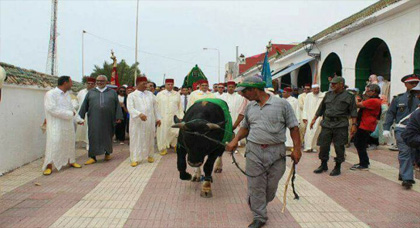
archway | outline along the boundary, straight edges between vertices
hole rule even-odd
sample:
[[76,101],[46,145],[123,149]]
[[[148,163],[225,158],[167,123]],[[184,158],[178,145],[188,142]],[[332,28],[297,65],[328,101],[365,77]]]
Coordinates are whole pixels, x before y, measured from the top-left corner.
[[303,65],[299,70],[297,81],[297,85],[299,89],[300,88],[304,86],[306,84],[312,84],[312,73],[311,68],[308,62],[307,64]]
[[324,61],[321,70],[321,91],[328,91],[329,89],[329,84],[328,77],[332,77],[335,75],[341,76],[342,74],[342,66],[341,61],[339,57],[336,53],[332,52],[327,57]]
[[416,43],[414,51],[414,73],[416,74],[420,74],[420,35]]
[[356,86],[362,93],[364,90],[367,82],[370,75],[374,74],[383,76],[386,80],[390,81],[391,77],[391,69],[392,61],[390,52],[388,47],[386,43],[381,39],[377,38],[373,38],[366,43],[361,50],[357,58],[356,65]]
[[280,87],[282,89],[284,89],[286,87],[291,87],[291,74],[289,73],[281,77],[280,84],[281,82]]

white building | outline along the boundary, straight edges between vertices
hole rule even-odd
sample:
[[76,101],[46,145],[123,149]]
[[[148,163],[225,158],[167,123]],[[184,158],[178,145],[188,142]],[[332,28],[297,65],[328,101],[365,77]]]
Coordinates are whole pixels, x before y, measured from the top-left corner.
[[[40,127],[45,119],[44,104],[44,96],[47,91],[56,86],[57,81],[57,77],[17,67],[3,63],[0,64],[6,71],[7,79],[2,89],[2,99],[0,103],[0,175],[40,158],[44,155],[46,142],[46,136],[42,131]],[[81,87],[80,83],[74,82],[74,87]]]
[[[405,91],[405,87],[400,81],[401,77],[414,72],[420,74],[420,0],[382,0],[320,32],[312,37],[316,44],[312,52],[319,52],[321,57],[316,59],[308,56],[302,43],[274,58],[270,58],[270,64],[273,71],[273,79],[279,78],[282,83],[289,84],[300,87],[307,83],[320,83],[323,91],[328,90],[328,76],[341,75],[346,79],[346,84],[350,87],[356,87],[363,90],[370,74],[380,75],[391,82],[391,96]],[[256,65],[240,75],[244,77],[259,73]]]

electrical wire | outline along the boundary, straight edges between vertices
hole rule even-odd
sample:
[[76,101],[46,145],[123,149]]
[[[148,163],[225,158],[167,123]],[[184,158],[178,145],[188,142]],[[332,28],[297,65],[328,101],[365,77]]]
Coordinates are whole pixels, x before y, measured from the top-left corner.
[[[191,64],[196,64],[195,62],[187,61],[167,56],[162,55],[155,53],[150,52],[142,50],[138,50],[139,53],[142,53],[170,60],[180,62]],[[103,41],[114,44],[127,49],[131,50],[135,50],[136,49],[132,47],[127,45],[116,42],[106,38],[100,36],[86,31],[86,34],[92,35],[91,36]],[[216,66],[202,64],[200,65],[213,68],[219,68]],[[194,54],[192,53],[186,53],[189,54]]]

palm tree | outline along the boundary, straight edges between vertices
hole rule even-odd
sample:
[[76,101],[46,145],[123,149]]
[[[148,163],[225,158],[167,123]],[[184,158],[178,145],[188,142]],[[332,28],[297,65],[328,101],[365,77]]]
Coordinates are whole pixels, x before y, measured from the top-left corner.
[[[119,80],[120,85],[126,84],[130,86],[133,86],[134,82],[134,73],[136,69],[137,71],[137,75],[140,75],[140,71],[138,68],[138,64],[134,64],[130,66],[128,65],[124,59],[122,59],[117,65],[118,80]],[[103,66],[101,67],[97,65],[94,66],[94,69],[90,76],[91,77],[95,77],[95,78],[99,75],[106,75],[109,81],[111,79],[112,67],[112,63],[108,63],[107,61],[104,61]]]

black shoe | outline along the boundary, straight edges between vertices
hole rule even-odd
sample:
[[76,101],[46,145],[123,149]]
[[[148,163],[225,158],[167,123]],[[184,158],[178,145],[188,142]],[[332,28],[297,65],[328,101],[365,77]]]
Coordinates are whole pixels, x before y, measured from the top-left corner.
[[321,165],[319,167],[312,172],[319,174],[327,171],[328,169],[327,163],[326,161],[322,161]]
[[352,170],[360,170],[367,171],[369,168],[365,166],[361,166],[360,164],[356,164],[354,165],[349,169]]
[[407,181],[411,183],[411,184],[415,184],[416,182],[413,180],[405,180]]
[[408,190],[412,188],[412,184],[413,185],[411,181],[405,180],[402,182],[402,186],[406,189]]
[[192,175],[187,172],[180,172],[180,179],[183,180],[191,180],[192,176]]
[[259,220],[254,219],[252,223],[247,227],[250,228],[260,228],[264,226],[265,224],[266,223]]
[[337,176],[341,174],[341,163],[336,163],[336,164],[333,170],[331,171],[330,176]]
[[402,181],[402,178],[400,174],[398,176],[398,180],[401,181]]

